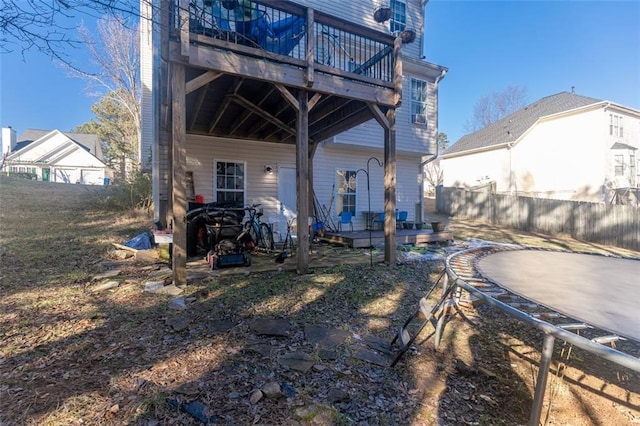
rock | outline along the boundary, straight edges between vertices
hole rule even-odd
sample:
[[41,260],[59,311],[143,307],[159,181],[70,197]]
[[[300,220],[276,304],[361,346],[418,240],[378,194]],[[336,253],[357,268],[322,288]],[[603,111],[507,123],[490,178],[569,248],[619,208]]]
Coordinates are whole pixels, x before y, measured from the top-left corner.
[[350,335],[349,331],[338,329],[333,329],[316,326],[305,326],[304,330],[306,339],[310,343],[318,346],[323,349],[332,349],[343,344]]
[[327,400],[331,403],[346,402],[350,401],[350,395],[346,392],[340,389],[334,388],[328,392],[327,396]]
[[289,320],[285,319],[257,319],[249,323],[249,326],[256,334],[270,336],[285,337],[289,336],[291,325]]
[[95,281],[116,276],[117,276],[121,273],[121,269],[112,269],[96,275],[93,278],[94,282]]
[[281,385],[282,392],[287,398],[291,398],[295,396],[297,392],[295,390],[290,384],[286,382],[282,382]]
[[275,399],[280,397],[284,395],[283,394],[281,388],[279,384],[275,382],[271,382],[266,384],[260,389],[264,395],[266,397],[270,399]]
[[183,297],[179,297],[172,299],[169,304],[169,308],[171,309],[180,310],[186,310],[187,308],[185,301]]
[[181,385],[175,390],[178,393],[186,395],[193,396],[200,394],[200,390],[197,382],[193,382],[188,382]]
[[109,408],[109,412],[113,414],[115,414],[119,412],[120,411],[120,407],[119,404],[114,404]]
[[112,281],[114,280],[110,281],[107,281],[100,283],[94,285],[90,287],[90,291],[94,292],[98,292],[114,288],[116,288],[120,285],[118,281]]
[[144,284],[143,291],[151,292],[155,292],[161,288],[165,286],[163,281],[149,281]]
[[185,330],[188,326],[191,320],[189,318],[183,317],[172,317],[166,319],[165,322],[168,326],[170,326],[173,330],[177,332]]
[[373,351],[360,348],[353,353],[352,357],[357,359],[381,366],[386,367],[389,365],[388,359]]
[[283,366],[287,367],[293,370],[298,371],[303,373],[307,373],[312,367],[315,363],[315,360],[309,355],[305,353],[301,352],[294,352],[283,355],[278,359],[278,363]]
[[250,402],[251,404],[255,404],[261,400],[263,396],[263,394],[261,390],[257,390],[253,391],[250,397]]
[[169,295],[176,296],[182,293],[184,291],[173,284],[169,284],[171,285],[164,286],[152,292],[158,294],[165,294]]

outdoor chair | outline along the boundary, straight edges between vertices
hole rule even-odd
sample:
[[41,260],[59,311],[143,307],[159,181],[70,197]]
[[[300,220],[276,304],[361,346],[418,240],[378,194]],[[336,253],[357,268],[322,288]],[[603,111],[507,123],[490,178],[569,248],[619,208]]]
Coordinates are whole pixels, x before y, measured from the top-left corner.
[[338,229],[340,233],[342,230],[342,225],[345,224],[349,224],[350,226],[351,231],[353,232],[352,213],[348,211],[344,211],[340,213],[340,220],[338,223]]
[[406,223],[408,216],[408,212],[406,211],[399,211],[396,216],[396,229],[401,229],[403,225],[401,224]]

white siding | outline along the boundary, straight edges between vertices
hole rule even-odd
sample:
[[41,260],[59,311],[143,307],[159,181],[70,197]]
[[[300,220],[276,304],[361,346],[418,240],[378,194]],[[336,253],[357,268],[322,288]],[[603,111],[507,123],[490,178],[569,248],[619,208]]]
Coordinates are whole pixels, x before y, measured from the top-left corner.
[[[277,169],[278,165],[295,165],[295,145],[269,144],[246,141],[242,141],[240,152],[237,141],[201,136],[187,135],[187,171],[193,171],[195,194],[203,195],[205,202],[214,202],[213,169],[214,159],[246,162],[246,189],[245,196],[246,204],[261,203],[265,218],[275,220],[279,212],[277,173],[265,174],[264,166],[270,165]],[[337,216],[335,209],[335,195],[336,169],[354,170],[366,168],[368,159],[374,155],[382,161],[383,157],[382,151],[361,150],[343,146],[328,146],[317,149],[313,162],[314,170],[314,190],[319,203],[327,208],[332,204],[331,215],[336,224]],[[397,209],[408,211],[410,221],[415,217],[416,204],[420,202],[421,174],[419,170],[419,159],[411,156],[399,156],[397,160]],[[384,170],[374,161],[370,161],[371,210],[381,212],[384,208],[384,189],[383,182]],[[357,173],[357,213],[354,219],[354,229],[364,229],[365,225],[361,211],[368,211],[366,173]]]
[[472,155],[457,156],[452,158],[441,158],[440,163],[444,176],[443,185],[447,187],[472,187],[488,180],[496,182],[498,192],[508,192],[510,187],[509,158],[509,151],[505,148],[476,153]]

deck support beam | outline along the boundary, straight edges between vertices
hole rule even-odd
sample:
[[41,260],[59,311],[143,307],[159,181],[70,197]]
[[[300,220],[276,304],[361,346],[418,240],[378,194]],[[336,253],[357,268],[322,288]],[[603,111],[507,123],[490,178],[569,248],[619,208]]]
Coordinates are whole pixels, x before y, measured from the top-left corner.
[[396,109],[390,108],[387,112],[386,116],[389,128],[385,128],[384,135],[385,135],[384,150],[384,205],[385,219],[384,223],[385,245],[385,263],[390,265],[396,263],[396,169]]
[[309,159],[308,114],[309,110],[308,105],[308,93],[305,89],[298,92],[298,102],[296,132],[296,162],[297,222],[297,270],[298,274],[305,274],[309,272],[309,225],[308,221],[309,215]]
[[185,67],[181,64],[173,63],[172,68],[171,86],[172,98],[172,179],[173,237],[172,260],[174,284],[178,286],[186,286],[186,247],[187,239],[186,230],[187,226],[186,209],[187,205],[186,194],[186,118],[185,95],[186,86],[185,81]]

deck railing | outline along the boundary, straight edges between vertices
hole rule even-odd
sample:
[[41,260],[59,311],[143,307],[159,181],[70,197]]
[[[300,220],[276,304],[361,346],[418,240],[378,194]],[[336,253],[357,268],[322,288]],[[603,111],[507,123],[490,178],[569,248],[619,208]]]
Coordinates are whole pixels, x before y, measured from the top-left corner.
[[[281,0],[276,2],[231,0],[174,0],[169,19],[172,37],[179,37],[181,29],[188,25],[191,41],[232,50],[281,62],[307,63],[311,53],[317,71],[338,75],[374,84],[391,85],[394,77],[394,36],[317,11],[309,15],[307,8],[293,2]],[[310,18],[313,22],[311,26],[307,25]],[[307,48],[311,41],[313,49]]]

